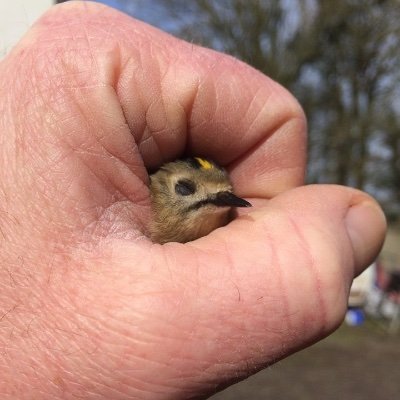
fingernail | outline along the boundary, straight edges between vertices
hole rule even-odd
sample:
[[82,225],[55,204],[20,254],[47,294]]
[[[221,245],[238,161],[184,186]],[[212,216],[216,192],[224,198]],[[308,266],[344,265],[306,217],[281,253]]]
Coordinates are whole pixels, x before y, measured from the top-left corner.
[[365,200],[350,207],[346,215],[345,220],[347,231],[351,241],[354,253],[355,264],[355,272],[357,275],[360,273],[376,259],[384,241],[386,229],[386,219],[382,210],[377,203],[371,200]]

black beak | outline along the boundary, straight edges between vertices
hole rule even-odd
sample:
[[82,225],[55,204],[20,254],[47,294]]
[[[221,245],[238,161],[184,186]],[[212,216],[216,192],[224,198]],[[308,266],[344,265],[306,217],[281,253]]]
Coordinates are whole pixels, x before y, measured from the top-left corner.
[[215,197],[209,201],[211,203],[217,206],[224,207],[224,206],[235,207],[249,207],[253,206],[247,201],[237,196],[231,192],[227,191],[223,192],[221,192],[217,193]]

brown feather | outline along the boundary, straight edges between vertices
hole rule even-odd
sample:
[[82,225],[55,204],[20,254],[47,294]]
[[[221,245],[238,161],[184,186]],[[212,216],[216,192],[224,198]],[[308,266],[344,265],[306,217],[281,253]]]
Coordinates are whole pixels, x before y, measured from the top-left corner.
[[[184,243],[206,235],[215,229],[225,225],[231,220],[232,208],[227,206],[221,207],[208,203],[209,199],[221,192],[232,192],[232,186],[226,171],[210,160],[198,159],[190,159],[188,160],[180,160],[163,165],[157,172],[152,175],[150,187],[153,212],[153,220],[150,226],[150,234],[153,241],[158,243],[177,242]],[[190,194],[185,193],[191,189],[190,185],[177,192],[175,186],[183,181],[195,184],[195,192]]]

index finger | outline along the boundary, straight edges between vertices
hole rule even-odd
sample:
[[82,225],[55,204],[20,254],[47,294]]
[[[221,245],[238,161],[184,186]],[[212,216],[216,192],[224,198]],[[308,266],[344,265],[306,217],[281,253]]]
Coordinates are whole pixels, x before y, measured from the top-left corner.
[[[39,22],[37,42],[47,42],[51,31],[51,42],[46,48],[47,55],[51,45],[58,58],[52,58],[52,70],[67,70],[75,88],[95,88],[85,92],[84,110],[90,109],[90,114],[85,123],[92,134],[99,135],[102,145],[118,158],[126,153],[126,131],[122,128],[127,125],[138,149],[137,157],[142,157],[146,167],[153,170],[165,162],[189,154],[209,157],[229,168],[236,192],[242,196],[268,198],[278,193],[303,183],[305,164],[305,122],[303,112],[297,102],[286,90],[264,75],[247,65],[229,56],[185,42],[108,7],[93,3],[72,3],[55,8]],[[53,44],[63,42],[62,51],[57,51]],[[78,90],[75,103],[83,103]],[[131,159],[128,165],[137,165]],[[113,130],[113,135],[105,134]]]
[[[232,57],[182,41],[137,21],[129,20],[125,28],[132,31],[137,23],[149,34],[140,38],[141,62],[149,74],[145,80],[133,78],[132,86],[142,86],[142,93],[150,88],[155,91],[158,96],[147,109],[146,126],[147,132],[139,139],[139,147],[147,165],[160,165],[185,153],[209,157],[228,167],[237,192],[243,196],[268,198],[295,186],[302,184],[304,179],[306,152],[306,125],[303,111],[293,96],[281,86],[260,72]],[[125,110],[131,109],[131,122],[137,115],[129,102],[124,104],[125,96],[121,96]],[[133,77],[134,73],[128,69],[123,72]]]

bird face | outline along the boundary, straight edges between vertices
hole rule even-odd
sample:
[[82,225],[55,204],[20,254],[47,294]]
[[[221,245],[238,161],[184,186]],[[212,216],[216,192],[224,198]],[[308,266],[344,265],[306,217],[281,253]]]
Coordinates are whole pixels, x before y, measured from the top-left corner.
[[246,201],[233,194],[232,187],[227,172],[212,161],[199,158],[191,158],[166,164],[151,176],[151,185],[150,185],[154,216],[154,220],[151,231],[153,240],[163,243],[167,241],[179,241],[183,242],[203,236],[220,226],[225,225],[228,221],[229,212],[232,207],[247,207],[252,206]]

